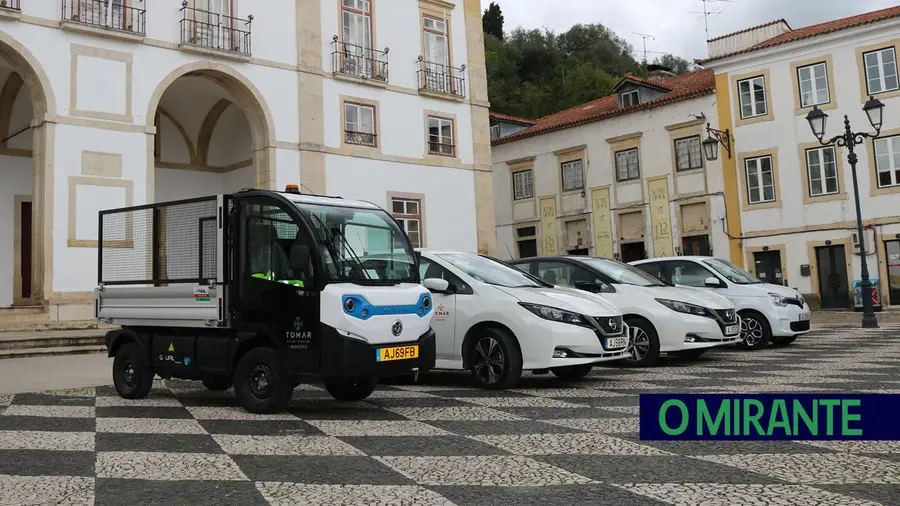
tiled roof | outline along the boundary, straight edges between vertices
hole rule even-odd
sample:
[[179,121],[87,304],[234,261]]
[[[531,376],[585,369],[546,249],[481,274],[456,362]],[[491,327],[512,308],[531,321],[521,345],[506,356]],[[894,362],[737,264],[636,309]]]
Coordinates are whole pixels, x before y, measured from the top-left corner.
[[763,49],[834,32],[890,19],[900,16],[900,6],[892,7],[875,11],[796,29],[769,39],[745,49],[703,60],[696,60],[701,64],[740,54],[747,53]]
[[650,109],[715,92],[715,77],[711,70],[706,69],[683,74],[658,81],[653,84],[664,86],[672,91],[656,99],[625,109],[618,109],[618,96],[614,94],[539,119],[533,126],[493,141],[491,145],[497,145],[538,135],[599,121],[610,118]]
[[630,73],[626,73],[624,77],[619,80],[619,81],[613,89],[613,91],[617,91],[625,82],[633,82],[656,88],[665,91],[670,91],[672,89],[663,84],[663,80],[658,80],[654,81],[634,75]]
[[524,118],[498,113],[492,111],[488,114],[493,118],[502,121],[526,125],[533,125],[537,122],[535,120]]

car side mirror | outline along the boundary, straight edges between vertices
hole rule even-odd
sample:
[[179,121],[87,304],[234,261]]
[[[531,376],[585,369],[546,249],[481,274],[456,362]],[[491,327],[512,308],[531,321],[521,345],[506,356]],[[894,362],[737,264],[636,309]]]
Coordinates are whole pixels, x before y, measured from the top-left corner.
[[588,292],[597,293],[601,291],[601,285],[595,282],[583,281],[575,281],[574,286],[576,289],[583,290]]
[[718,288],[722,287],[722,283],[718,278],[714,277],[708,277],[705,281],[705,286],[711,288]]
[[439,278],[426,278],[423,282],[424,287],[433,293],[445,293],[449,291],[450,284],[447,280]]
[[292,270],[300,270],[304,271],[308,269],[310,258],[310,250],[308,246],[301,244],[293,244],[291,248],[289,262]]

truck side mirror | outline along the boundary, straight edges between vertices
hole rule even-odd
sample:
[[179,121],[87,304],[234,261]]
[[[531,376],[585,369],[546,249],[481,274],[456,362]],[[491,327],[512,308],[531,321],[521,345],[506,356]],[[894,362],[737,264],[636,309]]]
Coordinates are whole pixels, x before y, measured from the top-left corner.
[[308,246],[301,244],[293,244],[291,248],[289,262],[290,260],[290,266],[292,270],[299,270],[304,271],[308,268],[310,259],[310,250]]

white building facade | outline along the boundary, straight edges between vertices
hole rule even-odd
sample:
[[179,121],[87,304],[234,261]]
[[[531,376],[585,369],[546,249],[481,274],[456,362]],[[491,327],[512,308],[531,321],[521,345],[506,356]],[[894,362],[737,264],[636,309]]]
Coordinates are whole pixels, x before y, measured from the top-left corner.
[[533,126],[494,141],[492,150],[498,254],[504,258],[577,254],[619,259],[625,261],[682,254],[717,254],[728,250],[722,164],[704,160],[701,146],[707,122],[716,123],[715,84],[710,70],[677,76],[653,74],[648,80],[626,75],[617,86],[614,94],[538,120]]
[[845,147],[820,145],[805,118],[814,104],[829,115],[825,139],[844,133],[843,116],[848,115],[853,131],[875,133],[862,108],[871,95],[885,104],[880,138],[855,146],[858,158],[857,173],[870,277],[878,280],[877,304],[900,305],[900,96],[897,63],[900,52],[900,8],[896,7],[793,31],[783,20],[715,39],[709,42],[710,58],[700,63],[716,73],[719,124],[712,127],[733,132],[732,158],[722,151],[729,213],[738,218],[741,234],[730,241],[730,257],[761,278],[793,287],[805,294],[813,307],[850,308],[862,305],[854,286],[862,280],[858,251],[853,176]]
[[[91,291],[97,284],[98,210],[235,191],[248,187],[282,189],[288,184],[300,184],[301,191],[372,201],[396,214],[417,246],[495,253],[487,90],[479,0],[152,0],[8,0],[0,13],[0,211],[0,300],[0,319],[86,320],[92,318]],[[138,243],[124,236],[122,248]]]

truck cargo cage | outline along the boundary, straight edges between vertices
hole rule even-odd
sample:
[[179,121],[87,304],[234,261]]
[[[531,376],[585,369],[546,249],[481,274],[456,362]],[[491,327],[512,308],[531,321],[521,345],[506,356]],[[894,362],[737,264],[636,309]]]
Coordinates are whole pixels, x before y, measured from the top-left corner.
[[95,316],[100,323],[128,326],[224,327],[229,326],[225,285],[230,277],[231,256],[225,254],[229,238],[227,213],[233,202],[229,195],[212,196],[101,211],[99,215],[98,248],[98,287],[95,291]]
[[220,270],[218,250],[223,221],[217,196],[199,198],[100,211],[99,216],[98,267],[98,284],[102,286],[131,285],[150,285],[161,286],[178,284],[210,285],[224,282],[225,269]]

